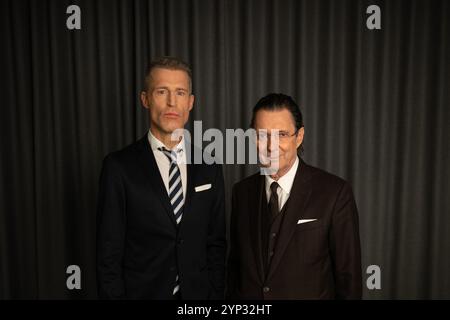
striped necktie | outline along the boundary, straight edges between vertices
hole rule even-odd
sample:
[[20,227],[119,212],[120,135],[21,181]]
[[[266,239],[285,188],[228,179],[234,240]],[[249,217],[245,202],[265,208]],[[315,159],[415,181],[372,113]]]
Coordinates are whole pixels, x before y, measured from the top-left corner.
[[182,218],[184,201],[182,184],[181,175],[179,168],[176,161],[177,160],[176,153],[165,148],[159,148],[159,150],[163,152],[170,161],[169,176],[169,191],[168,193],[177,224],[179,224]]
[[[181,175],[179,168],[176,161],[177,160],[176,153],[165,148],[162,147],[157,149],[162,151],[170,161],[169,176],[169,191],[168,193],[171,204],[177,225],[180,223],[182,217],[184,201],[182,184]],[[176,296],[179,292],[180,287],[179,282],[179,277],[177,273],[173,290],[173,295]]]

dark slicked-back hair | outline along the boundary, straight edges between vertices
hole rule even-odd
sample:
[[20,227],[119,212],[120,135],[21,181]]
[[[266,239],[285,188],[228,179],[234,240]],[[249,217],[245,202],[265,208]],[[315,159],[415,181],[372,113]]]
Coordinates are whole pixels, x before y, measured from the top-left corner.
[[[255,120],[257,112],[261,110],[272,111],[276,111],[286,109],[291,113],[294,123],[296,130],[296,134],[304,126],[303,121],[303,117],[301,111],[299,107],[292,97],[281,93],[270,93],[259,100],[254,107],[252,112],[251,127],[254,128],[255,126]],[[302,143],[299,148],[300,153],[304,152],[303,143]]]
[[144,87],[144,91],[147,91],[149,89],[151,73],[154,69],[159,68],[173,70],[178,70],[185,71],[189,78],[189,90],[192,91],[192,72],[191,67],[187,63],[180,59],[176,57],[167,56],[163,56],[157,58],[150,62],[150,63],[145,76]]

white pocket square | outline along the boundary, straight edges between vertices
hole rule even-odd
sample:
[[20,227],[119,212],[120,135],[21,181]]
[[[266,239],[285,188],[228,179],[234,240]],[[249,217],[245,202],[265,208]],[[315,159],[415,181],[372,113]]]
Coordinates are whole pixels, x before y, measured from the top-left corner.
[[309,222],[315,221],[318,219],[299,219],[297,223],[298,224],[308,223]]
[[199,192],[207,190],[211,188],[211,184],[206,184],[202,185],[195,187],[195,192]]

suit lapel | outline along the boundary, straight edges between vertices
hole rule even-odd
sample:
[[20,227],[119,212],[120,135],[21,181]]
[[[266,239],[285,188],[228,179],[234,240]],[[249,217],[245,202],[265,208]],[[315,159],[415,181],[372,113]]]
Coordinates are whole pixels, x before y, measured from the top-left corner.
[[194,178],[197,168],[194,164],[193,164],[189,162],[186,166],[187,177],[186,179],[187,181],[186,194],[184,202],[183,211],[183,216],[180,222],[180,228],[183,224],[183,220],[184,222],[185,218],[189,217],[189,211],[191,203],[191,199],[193,195],[194,189]]
[[289,199],[288,200],[283,223],[279,235],[280,235],[277,243],[275,252],[270,265],[267,279],[271,278],[280,262],[283,255],[289,243],[297,228],[297,221],[302,215],[311,193],[311,188],[308,187],[308,182],[310,177],[310,173],[306,164],[301,160],[300,160]]
[[250,210],[249,219],[250,233],[254,256],[255,262],[257,267],[257,271],[261,281],[264,281],[264,269],[262,253],[261,232],[261,216],[262,210],[261,206],[265,198],[264,193],[264,176],[259,174],[256,176],[257,182],[256,188],[251,189],[248,201],[250,206],[257,203],[256,210]]
[[142,170],[149,178],[151,188],[153,189],[157,197],[161,202],[167,214],[172,222],[175,229],[177,225],[175,218],[165,186],[160,173],[152,150],[148,141],[147,134],[139,142],[139,162],[142,168]]

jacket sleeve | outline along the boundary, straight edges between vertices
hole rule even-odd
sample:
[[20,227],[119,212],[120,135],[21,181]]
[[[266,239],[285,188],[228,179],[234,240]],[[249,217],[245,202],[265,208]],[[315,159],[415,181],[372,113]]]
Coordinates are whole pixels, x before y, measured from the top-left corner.
[[330,233],[330,246],[334,269],[336,296],[337,299],[361,299],[362,295],[361,253],[360,244],[358,215],[357,208],[351,188],[349,184],[345,183],[338,195],[336,203],[334,208]]
[[97,277],[99,298],[104,299],[117,299],[125,297],[125,289],[123,275],[122,265],[124,253],[124,248],[126,221],[126,205],[125,192],[120,167],[111,156],[107,156],[104,160],[99,183],[98,202],[97,229]]
[[214,184],[216,189],[215,194],[215,198],[213,207],[211,211],[211,219],[209,225],[207,244],[207,254],[208,268],[210,276],[211,289],[209,298],[216,300],[224,298],[225,282],[225,260],[226,252],[225,215],[224,192],[224,180],[221,166],[217,165],[216,176]]

